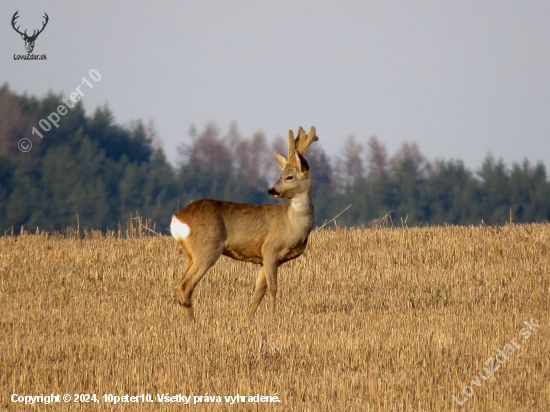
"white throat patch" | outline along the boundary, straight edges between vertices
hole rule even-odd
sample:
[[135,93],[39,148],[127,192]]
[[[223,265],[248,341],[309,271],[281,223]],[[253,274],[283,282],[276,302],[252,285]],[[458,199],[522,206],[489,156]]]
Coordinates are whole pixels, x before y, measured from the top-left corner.
[[309,198],[307,194],[303,194],[292,199],[291,202],[292,206],[296,211],[301,212],[305,212],[309,210],[310,208],[310,203]]

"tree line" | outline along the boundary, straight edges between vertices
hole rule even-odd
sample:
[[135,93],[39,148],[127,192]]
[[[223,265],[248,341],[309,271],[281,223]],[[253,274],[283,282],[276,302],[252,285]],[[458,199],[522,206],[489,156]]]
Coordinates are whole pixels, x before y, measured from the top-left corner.
[[[277,202],[266,193],[269,186],[275,182],[280,172],[273,155],[274,150],[287,154],[287,138],[277,137],[269,143],[263,133],[258,132],[249,137],[242,136],[234,122],[225,133],[212,123],[199,130],[192,125],[189,130],[190,144],[180,144],[177,166],[168,162],[153,124],[138,120],[126,125],[117,124],[108,105],[98,107],[92,115],[86,115],[80,102],[40,139],[30,135],[30,130],[57,108],[63,96],[51,92],[43,98],[14,93],[5,83],[0,89],[0,232],[23,226],[28,230],[58,231],[70,226],[112,230],[136,212],[156,223],[156,231],[167,234],[171,215],[195,199],[210,198],[258,204]],[[331,158],[324,151],[320,142],[310,147],[306,156],[311,169],[317,225],[330,220],[350,205],[331,225],[346,226],[368,226],[385,214],[397,225],[405,224],[409,226],[454,224],[461,225],[479,224],[481,219],[503,225],[512,218],[515,223],[550,221],[550,186],[544,164],[514,163],[510,169],[503,162],[488,155],[479,169],[472,173],[460,160],[426,160],[415,143],[405,143],[393,156],[388,156],[384,145],[374,135],[363,143],[350,135],[344,142],[340,153]],[[21,138],[31,138],[34,146],[31,151],[22,154],[17,145]]]

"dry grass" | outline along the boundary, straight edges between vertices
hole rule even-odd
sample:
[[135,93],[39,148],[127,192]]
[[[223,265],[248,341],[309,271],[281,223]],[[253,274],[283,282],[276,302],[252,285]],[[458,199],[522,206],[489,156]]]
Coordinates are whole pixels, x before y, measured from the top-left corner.
[[[252,322],[246,318],[258,267],[222,258],[197,287],[194,298],[197,323],[185,324],[183,310],[175,304],[174,285],[184,265],[184,254],[173,239],[166,237],[120,238],[90,234],[87,239],[30,235],[0,237],[0,409],[28,410],[32,407],[11,403],[11,394],[27,395],[81,393],[131,395],[164,393],[190,395],[278,395],[280,404],[203,404],[192,406],[153,403],[116,405],[122,410],[180,410],[197,407],[203,410],[298,410],[325,411],[374,410],[493,410],[498,411],[549,410],[550,406],[550,279],[550,224],[506,226],[497,231],[486,227],[445,227],[441,228],[319,231],[312,233],[306,255],[281,267],[277,321],[268,320],[265,300]],[[451,397],[464,398],[462,390],[486,366],[484,362],[516,337],[531,317],[541,326],[490,379],[473,388],[474,393],[461,408]],[[73,410],[76,405],[62,403],[36,406],[32,410]],[[115,409],[102,401],[82,406],[85,411]]]

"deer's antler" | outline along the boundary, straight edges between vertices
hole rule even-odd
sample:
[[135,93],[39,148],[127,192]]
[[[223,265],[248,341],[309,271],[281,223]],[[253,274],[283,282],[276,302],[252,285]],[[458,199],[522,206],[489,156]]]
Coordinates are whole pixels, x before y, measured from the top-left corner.
[[12,18],[12,26],[16,32],[25,37],[25,39],[32,40],[36,39],[37,36],[43,31],[47,24],[49,20],[49,17],[46,12],[44,17],[45,18],[45,22],[43,22],[43,26],[37,33],[37,30],[33,30],[33,34],[31,36],[27,35],[27,30],[25,30],[25,32],[18,31],[20,26],[16,27],[15,28],[16,20],[19,16],[18,15],[18,11],[16,11]]
[[294,138],[294,135],[292,130],[289,130],[288,134],[289,146],[288,155],[287,159],[290,161],[294,161],[290,159],[294,159],[295,155],[296,147],[296,142]]
[[43,31],[47,24],[49,20],[49,17],[46,12],[45,14],[44,12],[45,16],[43,16],[45,19],[45,23],[44,21],[43,26],[35,35],[33,30],[33,36],[31,37],[36,37]]
[[23,33],[18,30],[20,26],[16,27],[15,28],[16,20],[19,16],[18,15],[18,11],[15,12],[12,18],[12,26],[16,32],[20,34],[21,35],[26,35],[26,30],[25,33]]
[[312,126],[309,135],[306,136],[305,130],[301,127],[299,127],[298,136],[296,140],[295,145],[296,149],[300,155],[303,155],[311,143],[320,139],[316,135],[316,130],[314,126]]
[[43,31],[47,24],[49,20],[49,18],[47,14],[45,13],[44,12],[45,16],[42,16],[46,19],[45,22],[43,24],[42,30],[41,28],[37,33],[36,30],[33,30],[33,32],[32,36],[29,36],[30,39],[34,39]]

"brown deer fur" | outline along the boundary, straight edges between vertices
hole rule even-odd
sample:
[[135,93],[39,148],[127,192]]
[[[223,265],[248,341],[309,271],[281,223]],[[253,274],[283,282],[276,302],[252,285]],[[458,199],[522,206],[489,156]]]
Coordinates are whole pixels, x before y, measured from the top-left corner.
[[309,167],[303,155],[309,145],[318,139],[314,126],[308,136],[300,126],[296,141],[292,131],[289,131],[289,150],[287,158],[275,151],[275,156],[283,171],[279,179],[267,192],[273,197],[290,199],[290,203],[266,205],[255,205],[205,199],[194,202],[172,216],[171,233],[182,246],[186,255],[186,267],[176,288],[180,304],[185,308],[189,319],[194,319],[191,297],[194,289],[209,268],[215,264],[222,254],[237,260],[255,263],[261,265],[256,284],[256,288],[249,316],[254,314],[267,289],[270,297],[271,313],[275,314],[275,307],[277,288],[277,270],[281,264],[302,255],[306,247],[308,238],[314,224],[314,208],[312,198],[312,188],[309,172]]

